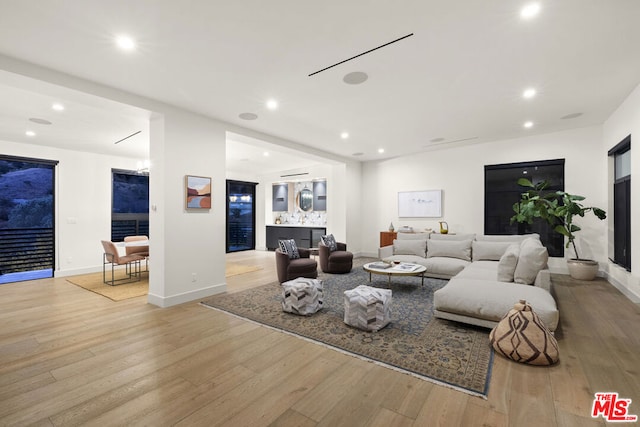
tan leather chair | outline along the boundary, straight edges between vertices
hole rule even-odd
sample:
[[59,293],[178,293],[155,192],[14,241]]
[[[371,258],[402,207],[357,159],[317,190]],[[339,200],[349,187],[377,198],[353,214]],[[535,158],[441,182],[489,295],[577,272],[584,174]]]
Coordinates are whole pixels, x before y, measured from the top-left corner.
[[317,278],[317,262],[310,258],[310,250],[305,248],[297,248],[301,258],[295,259],[290,259],[288,255],[284,253],[278,248],[275,252],[277,273],[279,282],[282,283],[299,277],[310,278]]
[[[120,256],[118,250],[112,241],[101,241],[104,250],[103,259],[103,281],[104,283],[112,286],[116,284],[127,283],[140,280],[141,273],[140,266],[140,261],[146,257],[136,254]],[[115,279],[115,266],[125,265],[125,270],[127,277],[120,279]],[[111,263],[111,281],[106,281],[106,265]]]
[[[125,251],[126,255],[131,255],[136,254],[145,257],[145,272],[148,272],[149,247],[148,244],[148,236],[142,235],[138,235],[136,236],[128,236],[124,237],[125,247]],[[127,246],[127,243],[134,242],[142,242],[147,241],[147,246]]]
[[337,242],[337,250],[331,252],[329,247],[320,242],[318,246],[319,261],[322,272],[340,274],[348,273],[352,270],[353,254],[347,250],[347,246],[345,243]]

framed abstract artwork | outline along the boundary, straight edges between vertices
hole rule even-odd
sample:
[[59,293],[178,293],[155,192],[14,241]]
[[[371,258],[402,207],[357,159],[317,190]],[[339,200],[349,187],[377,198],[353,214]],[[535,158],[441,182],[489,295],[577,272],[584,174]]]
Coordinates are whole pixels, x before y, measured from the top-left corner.
[[209,177],[205,177],[186,175],[185,178],[185,205],[187,209],[211,209],[211,187],[212,179]]
[[424,217],[431,218],[437,218],[442,216],[442,190],[428,190],[426,191],[418,191],[398,192],[398,216],[408,218],[420,218]]

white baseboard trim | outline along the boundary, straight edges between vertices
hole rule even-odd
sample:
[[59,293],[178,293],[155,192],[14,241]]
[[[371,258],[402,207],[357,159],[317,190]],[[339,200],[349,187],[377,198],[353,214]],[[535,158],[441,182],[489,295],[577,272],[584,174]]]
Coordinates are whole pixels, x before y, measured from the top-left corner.
[[636,304],[640,304],[640,296],[627,287],[621,282],[607,272],[602,271],[602,277],[604,278],[624,295],[634,303]]
[[360,252],[356,253],[354,253],[354,258],[359,257],[367,257],[378,258],[378,253]]
[[77,275],[88,274],[102,272],[102,266],[97,266],[93,267],[88,267],[66,270],[54,270],[54,277],[65,277]]
[[227,289],[226,283],[215,285],[209,287],[164,297],[150,293],[148,295],[147,302],[162,308],[170,307],[176,305],[208,297],[220,293],[225,292]]

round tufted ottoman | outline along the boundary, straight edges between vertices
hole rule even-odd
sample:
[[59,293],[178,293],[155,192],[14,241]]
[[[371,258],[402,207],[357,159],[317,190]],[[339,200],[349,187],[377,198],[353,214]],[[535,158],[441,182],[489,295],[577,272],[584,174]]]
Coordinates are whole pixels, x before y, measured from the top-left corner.
[[390,322],[392,299],[392,291],[389,289],[380,289],[363,285],[361,285],[353,289],[344,292],[344,322],[349,325],[357,328],[369,331],[377,331],[383,328]]
[[323,300],[323,285],[321,280],[304,278],[299,278],[282,283],[282,305],[283,311],[300,315],[310,315],[315,313],[322,308]]

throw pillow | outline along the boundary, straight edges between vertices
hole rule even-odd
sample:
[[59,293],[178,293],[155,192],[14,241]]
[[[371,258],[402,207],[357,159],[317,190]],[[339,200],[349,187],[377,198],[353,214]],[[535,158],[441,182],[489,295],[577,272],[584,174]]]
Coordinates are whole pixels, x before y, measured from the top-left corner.
[[496,352],[516,362],[534,365],[545,366],[557,363],[559,359],[559,351],[557,341],[543,322],[526,301],[520,300],[503,318],[490,333],[489,337],[492,345]]
[[289,239],[287,240],[279,240],[279,245],[282,252],[288,255],[290,259],[296,259],[301,258],[294,239]]
[[509,245],[509,246],[498,262],[497,275],[497,280],[501,282],[514,282],[514,274],[518,261],[520,250],[520,243],[515,243]]
[[505,253],[506,249],[511,245],[511,242],[491,241],[472,241],[472,257],[473,261],[485,260],[496,261],[500,260],[501,256]]
[[414,255],[422,257],[426,257],[426,250],[427,240],[399,240],[397,239],[393,241],[393,255]]
[[471,261],[471,240],[457,241],[433,240],[427,240],[427,258],[436,257],[443,257],[456,258],[468,261]]
[[333,235],[331,234],[327,235],[321,236],[321,240],[324,245],[328,247],[330,252],[336,251],[337,249],[337,243]]
[[548,259],[548,253],[546,247],[542,246],[540,240],[533,238],[528,238],[523,241],[520,246],[520,252],[517,265],[514,274],[514,282],[529,285],[533,284],[539,271],[546,267]]

